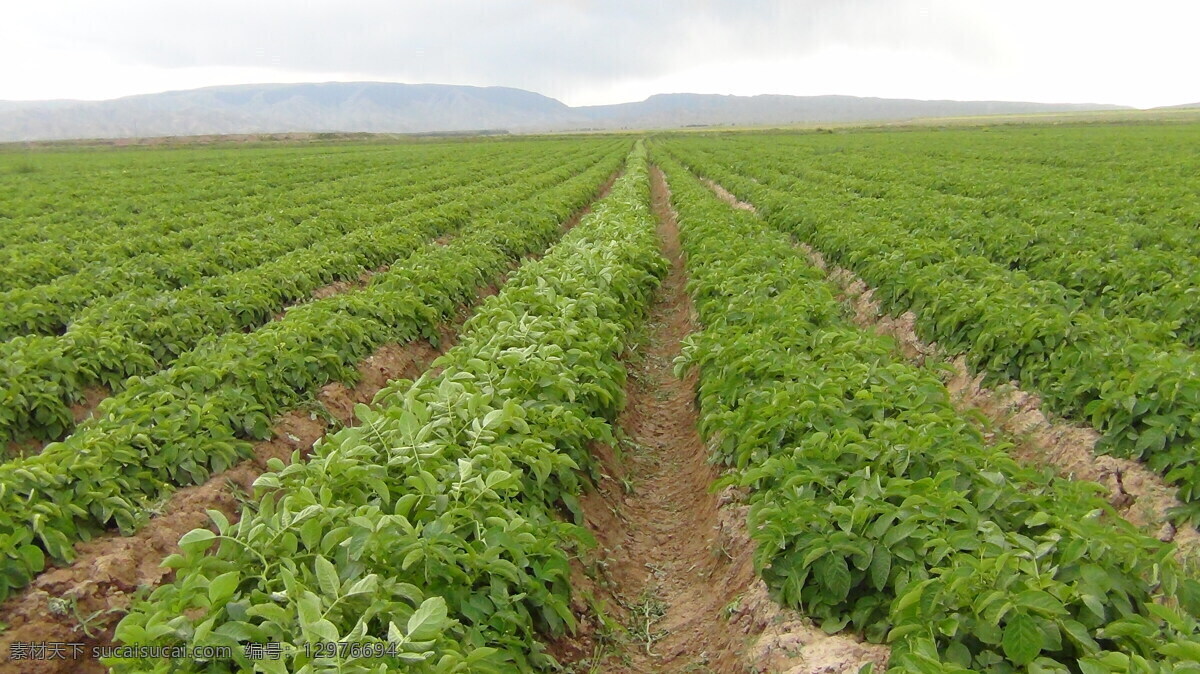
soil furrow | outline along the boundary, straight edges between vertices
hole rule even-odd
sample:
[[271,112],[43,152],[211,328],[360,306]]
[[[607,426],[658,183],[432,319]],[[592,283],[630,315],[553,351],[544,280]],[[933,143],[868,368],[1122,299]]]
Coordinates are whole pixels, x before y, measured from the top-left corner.
[[[287,304],[273,315],[271,321],[282,319],[290,309],[309,303],[325,299],[355,290],[359,290],[366,287],[374,276],[388,271],[391,265],[382,265],[373,269],[363,269],[356,278],[337,280],[315,289],[307,296],[296,300]],[[255,330],[262,326],[253,326],[246,330]],[[406,256],[401,256],[398,261],[402,261]]]
[[886,658],[886,651],[842,637],[829,637],[806,621],[775,606],[752,567],[753,545],[746,532],[746,509],[731,489],[717,496],[709,490],[719,471],[707,462],[708,451],[696,431],[695,373],[680,380],[671,371],[683,339],[696,329],[696,319],[686,287],[686,270],[668,190],[660,170],[651,168],[653,198],[664,253],[672,264],[648,318],[646,341],[630,351],[626,406],[618,421],[625,440],[620,453],[606,447],[595,448],[607,472],[597,489],[582,499],[586,522],[600,545],[575,571],[573,580],[582,597],[591,596],[602,613],[623,625],[621,630],[608,625],[578,598],[573,607],[581,617],[580,635],[552,644],[552,652],[576,671],[613,672],[852,672],[867,661]]
[[[856,325],[893,338],[900,353],[919,366],[932,361],[946,366],[950,369],[943,377],[956,409],[982,414],[987,421],[983,429],[990,437],[998,435],[1014,444],[1011,454],[1020,461],[1054,468],[1063,477],[1097,482],[1109,490],[1109,502],[1124,519],[1155,534],[1160,540],[1174,542],[1181,558],[1200,559],[1200,533],[1193,527],[1175,528],[1166,512],[1180,504],[1173,488],[1139,462],[1095,453],[1099,435],[1094,429],[1051,416],[1042,410],[1039,396],[1021,389],[1017,381],[1003,387],[987,388],[982,385],[986,372],[971,373],[963,356],[951,358],[935,343],[925,342],[915,332],[916,316],[910,311],[897,316],[888,316],[873,295],[875,291],[850,270],[828,263],[823,255],[805,243],[797,242],[798,246],[838,289],[851,310],[851,318]],[[721,198],[736,208],[757,212],[752,205],[741,201],[714,181],[706,180],[706,184]]]

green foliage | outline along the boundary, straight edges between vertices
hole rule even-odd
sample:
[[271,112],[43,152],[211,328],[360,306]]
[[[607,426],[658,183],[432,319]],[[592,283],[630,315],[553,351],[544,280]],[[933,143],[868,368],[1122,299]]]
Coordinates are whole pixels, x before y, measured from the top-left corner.
[[[214,514],[215,532],[202,528],[183,536],[180,553],[167,561],[179,576],[133,609],[117,628],[117,638],[127,644],[227,644],[240,654],[240,644],[270,639],[288,645],[278,671],[530,671],[555,665],[537,641],[540,633],[560,634],[575,627],[569,603],[567,550],[588,543],[585,529],[559,520],[559,513],[576,510],[576,495],[595,468],[588,444],[614,441],[611,424],[622,403],[624,370],[618,361],[633,323],[641,319],[666,264],[657,249],[643,154],[638,151],[608,197],[540,261],[525,263],[498,295],[488,299],[464,329],[464,338],[416,382],[396,382],[379,394],[376,405],[355,410],[361,424],[324,438],[309,461],[274,468],[258,480],[259,500],[234,526]],[[408,650],[382,659],[312,658],[304,645],[329,640],[399,643]],[[115,671],[222,671],[251,665],[237,658],[229,663],[121,662]]]
[[[596,148],[586,145],[567,157],[557,156],[554,146],[530,144],[504,159],[521,170],[506,172],[497,163],[466,164],[467,157],[483,160],[471,152],[419,180],[406,181],[401,192],[380,186],[375,193],[342,196],[356,202],[300,224],[270,218],[276,224],[203,243],[193,239],[187,249],[158,254],[149,262],[138,256],[100,263],[46,284],[0,294],[0,305],[10,308],[3,316],[12,333],[66,331],[61,335],[25,335],[0,344],[0,368],[8,385],[0,396],[0,439],[31,434],[43,439],[60,439],[73,425],[70,406],[82,398],[86,387],[100,385],[119,391],[131,375],[147,376],[170,365],[208,336],[259,327],[290,303],[308,298],[314,290],[335,280],[356,279],[365,269],[398,264],[429,239],[481,218],[516,218],[535,195],[590,168],[597,171]],[[601,164],[612,167],[622,151],[609,145]],[[381,198],[396,199],[386,210],[374,204]]]
[[[1167,171],[1154,193],[1166,201],[1140,201],[1140,187],[1154,183],[1132,169],[1147,158],[1120,145],[1129,154],[1103,170],[1043,171],[1019,163],[1052,159],[1029,149],[978,148],[993,160],[986,169],[972,165],[969,152],[941,147],[929,159],[936,171],[903,154],[886,155],[886,143],[918,142],[873,137],[872,152],[821,152],[803,143],[760,137],[739,143],[717,144],[709,141],[672,144],[688,166],[756,204],[771,224],[813,245],[831,261],[851,269],[876,290],[875,295],[890,313],[915,312],[917,335],[954,353],[965,354],[971,367],[988,372],[992,383],[1014,380],[1040,394],[1049,410],[1091,423],[1102,435],[1100,450],[1141,460],[1179,488],[1182,520],[1200,520],[1200,358],[1193,350],[1200,312],[1194,220],[1186,220],[1200,211],[1189,181]],[[1068,185],[1098,199],[1093,202],[1062,190]],[[969,176],[984,172],[975,185],[954,176],[961,170]],[[821,145],[843,141],[810,136],[804,142]],[[1164,137],[1195,132],[1187,128],[1164,133]],[[954,142],[977,142],[955,134]],[[963,153],[944,160],[941,153]],[[1110,171],[1125,178],[1110,181]],[[886,159],[875,156],[882,145]]]
[[504,274],[516,258],[542,250],[559,235],[562,221],[591,201],[597,187],[621,162],[621,154],[608,153],[585,172],[543,190],[531,201],[514,203],[501,210],[480,212],[449,245],[425,243],[402,263],[374,277],[368,287],[299,306],[258,330],[207,337],[163,372],[129,379],[121,393],[103,402],[100,414],[62,442],[49,445],[42,453],[0,465],[0,597],[26,584],[38,568],[19,552],[27,545],[39,546],[49,558],[61,562],[73,559],[73,544],[113,526],[127,533],[141,524],[146,506],[177,486],[199,483],[247,456],[251,440],[269,438],[271,418],[303,402],[328,382],[355,380],[357,363],[382,344],[437,337],[436,326],[450,318],[458,306],[474,299],[480,287]]
[[832,288],[788,239],[760,219],[724,205],[673,161],[666,160],[689,264],[690,286],[704,330],[689,340],[679,367],[698,367],[702,430],[717,460],[733,468],[724,482],[750,488],[749,530],[756,543],[755,563],[779,600],[802,611],[831,633],[849,626],[873,641],[890,643],[894,671],[1071,671],[1080,662],[1097,671],[1194,672],[1195,660],[1185,654],[1200,648],[1199,583],[1181,570],[1167,547],[1113,515],[1094,483],[1060,480],[1019,465],[998,445],[990,445],[951,404],[948,393],[934,374],[897,359],[888,340],[849,326]]

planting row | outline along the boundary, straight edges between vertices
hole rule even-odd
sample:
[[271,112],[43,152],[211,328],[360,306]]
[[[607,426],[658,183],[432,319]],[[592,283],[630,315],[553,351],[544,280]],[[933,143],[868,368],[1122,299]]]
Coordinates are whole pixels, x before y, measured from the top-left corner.
[[[1130,316],[1163,325],[1164,344],[1178,339],[1194,347],[1200,340],[1200,295],[1194,291],[1200,280],[1200,242],[1191,221],[1157,222],[1153,225],[1119,222],[1104,214],[1083,214],[1064,209],[1055,202],[1007,203],[1015,196],[978,197],[944,193],[940,176],[934,184],[914,182],[921,171],[911,158],[843,155],[834,160],[816,158],[794,151],[802,144],[795,142],[755,150],[754,174],[776,173],[803,180],[809,192],[871,217],[885,218],[904,228],[911,236],[945,242],[948,255],[980,255],[1004,267],[1024,270],[1032,277],[1062,286],[1068,302],[1093,306],[1109,316]],[[747,149],[712,146],[714,161],[725,162]],[[994,165],[979,180],[999,181]],[[944,169],[953,177],[962,168],[953,163]]]
[[[164,278],[142,275],[141,279],[159,283],[186,278],[182,271],[191,263],[190,249],[209,249],[211,235],[228,235],[281,222],[296,226],[314,217],[329,218],[337,213],[329,208],[347,194],[357,195],[354,204],[373,203],[386,204],[391,193],[406,194],[406,182],[442,181],[451,176],[437,167],[462,170],[462,147],[447,146],[330,149],[320,152],[294,149],[188,150],[121,152],[51,153],[38,156],[38,172],[7,177],[0,189],[0,219],[7,235],[0,245],[0,291],[30,288],[85,270],[97,271],[136,257],[146,268],[161,268]],[[500,149],[473,147],[472,158],[491,165]],[[159,265],[161,255],[181,262],[175,267]]]
[[[525,263],[497,296],[488,299],[465,327],[464,338],[416,382],[396,381],[378,395],[374,406],[356,410],[362,424],[325,437],[307,462],[294,462],[258,479],[258,498],[233,525],[214,512],[215,530],[197,529],[181,538],[181,552],[168,560],[178,578],[133,607],[117,628],[116,637],[126,645],[205,645],[230,647],[234,659],[202,662],[155,660],[113,661],[114,671],[308,671],[519,672],[552,668],[554,663],[539,644],[542,634],[558,634],[571,627],[568,551],[587,542],[584,528],[560,520],[565,510],[576,510],[575,495],[598,469],[588,450],[591,442],[614,442],[611,425],[621,405],[625,372],[618,359],[632,324],[641,319],[667,263],[659,253],[648,198],[644,151],[637,147],[611,194],[540,261]],[[246,643],[282,643],[282,657],[255,661],[244,656]],[[324,648],[329,642],[355,644],[355,648]]]
[[[556,154],[556,145],[542,143],[513,148],[513,157],[496,158],[479,166],[459,160],[444,163],[440,169],[401,169],[394,175],[385,164],[370,173],[316,184],[282,213],[263,212],[235,220],[213,218],[179,233],[179,239],[165,249],[124,257],[114,254],[47,284],[0,293],[0,339],[27,334],[60,334],[78,315],[79,311],[99,298],[132,291],[153,292],[185,287],[209,277],[250,268],[326,239],[390,221],[400,215],[419,215],[422,209],[443,204],[470,191],[480,179],[500,173],[502,180],[527,162],[548,163]],[[139,299],[137,295],[122,300]]]
[[812,189],[805,180],[742,166],[743,176],[701,155],[684,153],[690,167],[756,204],[773,225],[815,246],[835,263],[850,268],[876,289],[876,296],[890,312],[915,311],[917,334],[944,347],[949,353],[964,353],[973,368],[987,372],[992,383],[1016,380],[1024,387],[1040,393],[1049,410],[1091,422],[1101,433],[1100,450],[1141,460],[1179,487],[1179,498],[1187,504],[1178,516],[1194,520],[1200,514],[1200,358],[1194,351],[1169,339],[1171,326],[1124,317],[1109,317],[1080,305],[1063,286],[1038,280],[978,256],[961,255],[944,239],[919,235],[894,218],[846,207],[839,199]]
[[732,468],[723,482],[747,488],[756,565],[779,600],[808,614],[830,633],[847,627],[892,647],[892,668],[898,672],[1200,672],[1200,584],[1179,569],[1168,546],[1141,533],[1112,512],[1093,483],[1064,481],[1016,464],[1001,445],[987,444],[972,424],[954,410],[947,391],[934,374],[897,359],[890,340],[851,327],[832,288],[785,236],[754,216],[725,206],[676,162],[666,160],[702,331],[688,342],[679,365],[698,367],[701,428],[717,460]]
[[145,506],[177,486],[198,483],[247,456],[251,440],[269,437],[271,417],[311,396],[327,382],[354,380],[356,363],[383,343],[436,337],[435,327],[519,256],[538,251],[559,234],[560,223],[591,200],[604,179],[622,160],[618,156],[550,189],[535,200],[488,213],[447,245],[427,244],[402,264],[374,277],[368,287],[295,307],[281,319],[250,333],[235,332],[205,341],[170,367],[148,378],[133,378],[122,393],[105,402],[101,414],[63,442],[50,444],[41,454],[0,464],[0,597],[25,583],[41,568],[44,555],[61,562],[72,558],[73,544],[113,525],[128,532],[144,519]]
[[396,263],[427,240],[455,228],[472,218],[486,217],[490,210],[525,200],[599,162],[612,166],[624,149],[610,146],[605,153],[590,147],[582,156],[545,158],[529,169],[413,199],[426,205],[417,213],[400,212],[385,222],[363,224],[344,236],[330,237],[250,269],[209,279],[186,288],[168,292],[128,292],[92,305],[60,336],[27,336],[0,345],[0,367],[8,384],[0,399],[0,440],[29,434],[42,439],[57,439],[72,426],[71,405],[82,399],[87,388],[102,385],[119,392],[128,377],[150,375],[168,365],[209,335],[253,328],[269,320],[288,303],[308,297],[316,288],[338,279],[356,278],[365,269]]
[[769,139],[749,135],[722,138],[719,144],[747,156],[746,151],[786,154],[814,169],[868,178],[879,177],[924,186],[943,194],[969,198],[980,210],[1062,230],[1106,220],[1111,229],[1134,235],[1145,246],[1164,247],[1195,256],[1200,250],[1195,232],[1180,226],[1200,219],[1200,161],[1190,149],[1200,138],[1200,125],[1159,125],[1056,127],[1018,126],[988,129],[931,130],[902,133],[871,133],[771,135]]

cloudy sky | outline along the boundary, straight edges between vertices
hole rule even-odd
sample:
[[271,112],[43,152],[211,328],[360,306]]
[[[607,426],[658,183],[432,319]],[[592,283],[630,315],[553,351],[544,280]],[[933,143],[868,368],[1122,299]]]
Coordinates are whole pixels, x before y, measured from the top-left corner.
[[1200,101],[1197,47],[1200,4],[1192,0],[1087,1],[1077,0],[455,0],[111,0],[42,0],[10,3],[0,13],[0,57],[5,66],[0,82],[0,99],[101,98],[220,84],[346,80],[366,80],[512,86],[540,92],[573,105],[625,102],[664,92],[751,94],[840,94],[898,97],[1117,103],[1143,107]]

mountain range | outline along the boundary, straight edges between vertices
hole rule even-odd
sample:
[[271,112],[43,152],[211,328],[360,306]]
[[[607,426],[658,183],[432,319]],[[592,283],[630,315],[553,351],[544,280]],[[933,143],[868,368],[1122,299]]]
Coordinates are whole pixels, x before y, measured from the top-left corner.
[[369,82],[332,82],[326,83],[234,85],[139,95],[101,101],[52,100],[48,101],[0,101],[0,141],[300,132],[357,132],[412,133],[479,131],[530,132],[669,128],[716,125],[768,125],[899,120],[917,118],[1129,109],[1114,105],[893,99],[829,96],[658,94],[636,103],[572,107],[547,96],[515,88]]

